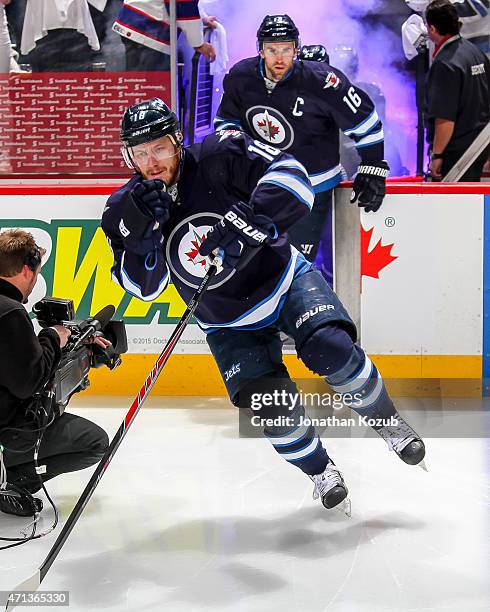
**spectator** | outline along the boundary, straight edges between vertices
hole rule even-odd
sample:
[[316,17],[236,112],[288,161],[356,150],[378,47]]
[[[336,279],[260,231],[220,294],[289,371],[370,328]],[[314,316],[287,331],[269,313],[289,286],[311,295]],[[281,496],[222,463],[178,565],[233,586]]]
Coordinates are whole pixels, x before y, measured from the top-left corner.
[[[489,0],[451,0],[457,11],[461,24],[461,28],[460,32],[463,37],[469,40],[477,46],[485,53],[490,56],[490,4]],[[406,4],[414,11],[422,14],[429,4],[429,0],[405,0]],[[405,23],[413,23],[423,33],[423,23],[420,19],[414,19],[414,14]]]
[[107,0],[28,0],[25,13],[22,30],[21,51],[35,72],[83,71],[91,71],[93,62],[96,58],[96,54],[100,49],[100,43],[92,17],[89,2],[101,12],[105,7]]
[[11,57],[11,43],[5,11],[5,7],[11,0],[0,0],[0,72],[1,74],[9,72]]
[[[164,0],[124,0],[120,11],[113,25],[113,30],[121,36],[125,47],[126,61],[126,71],[168,71],[170,67],[170,38],[169,17]],[[177,0],[177,25],[185,34],[189,44],[209,61],[215,61],[215,51],[212,45],[203,40],[203,26],[198,7],[198,0]]]
[[[432,64],[428,74],[426,123],[427,129],[427,139],[431,147],[430,175],[436,180],[440,180],[456,163],[488,123],[490,118],[490,62],[484,53],[475,45],[460,36],[460,25],[456,8],[447,0],[434,0],[427,6],[426,19],[429,38],[435,45]],[[465,181],[480,181],[483,167],[488,157],[488,147],[479,156],[460,180]]]

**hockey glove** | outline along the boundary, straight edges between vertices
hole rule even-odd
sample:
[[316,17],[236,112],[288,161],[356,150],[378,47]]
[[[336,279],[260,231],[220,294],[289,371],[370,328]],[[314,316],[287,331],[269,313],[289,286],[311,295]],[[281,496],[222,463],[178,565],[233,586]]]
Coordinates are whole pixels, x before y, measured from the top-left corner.
[[383,201],[385,194],[386,179],[389,173],[389,167],[386,161],[384,160],[377,162],[362,163],[359,167],[353,183],[351,199],[351,203],[355,203],[360,207],[364,207],[365,212],[376,212],[380,207]]
[[163,238],[161,228],[158,222],[147,212],[143,212],[140,207],[136,204],[134,197],[130,193],[130,197],[126,197],[118,208],[120,218],[115,220],[123,245],[125,249],[139,255],[146,255],[158,248],[163,244]]
[[277,230],[272,220],[264,215],[255,214],[251,205],[243,202],[239,202],[230,208],[221,221],[209,231],[205,240],[201,245],[199,253],[203,256],[208,256],[216,249],[222,250],[224,267],[238,270],[245,266],[250,260],[249,256],[244,257],[244,253],[265,245],[277,238]]
[[158,178],[154,180],[143,180],[132,189],[131,195],[136,205],[143,213],[147,214],[161,225],[164,225],[168,220],[170,216],[170,207],[172,203],[172,199],[166,192],[166,186],[164,182]]

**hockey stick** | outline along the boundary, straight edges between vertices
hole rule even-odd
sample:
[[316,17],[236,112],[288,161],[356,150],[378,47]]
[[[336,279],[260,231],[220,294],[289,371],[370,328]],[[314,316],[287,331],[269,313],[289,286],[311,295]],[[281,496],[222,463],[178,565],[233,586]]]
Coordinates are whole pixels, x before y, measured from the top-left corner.
[[220,258],[216,257],[211,264],[207,272],[189,303],[183,315],[148,376],[115,435],[67,520],[57,539],[42,564],[34,574],[18,585],[9,594],[5,608],[6,612],[14,609],[17,602],[22,602],[17,593],[28,591],[36,591],[39,587],[83,511],[134,419],[150,392],[169,357],[196,309],[202,296],[221,262]]

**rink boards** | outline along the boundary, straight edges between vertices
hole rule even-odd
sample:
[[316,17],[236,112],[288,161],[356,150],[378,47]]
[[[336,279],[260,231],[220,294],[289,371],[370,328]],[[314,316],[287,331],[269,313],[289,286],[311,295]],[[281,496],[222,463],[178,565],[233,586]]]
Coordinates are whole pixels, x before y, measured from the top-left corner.
[[[482,374],[490,370],[484,355],[488,353],[488,318],[486,294],[490,285],[485,278],[490,275],[489,246],[483,237],[489,236],[490,184],[456,185],[419,184],[392,184],[382,207],[377,214],[360,214],[360,263],[361,280],[349,278],[351,289],[346,305],[355,313],[356,305],[349,300],[358,300],[363,345],[389,379],[449,379],[471,382],[472,391],[480,391]],[[137,391],[184,310],[185,306],[172,285],[153,303],[143,302],[127,294],[111,280],[112,255],[98,223],[107,197],[115,188],[114,184],[91,184],[84,185],[0,185],[0,226],[28,228],[47,252],[42,274],[27,308],[45,294],[73,298],[79,319],[88,317],[110,303],[116,305],[116,318],[125,319],[130,350],[116,372],[100,369],[91,373],[92,393],[131,394]],[[155,390],[160,394],[205,395],[224,394],[224,388],[200,330],[193,324],[188,326]],[[292,376],[305,377],[311,376],[294,355],[286,355],[285,360]],[[340,253],[342,243],[335,246]]]

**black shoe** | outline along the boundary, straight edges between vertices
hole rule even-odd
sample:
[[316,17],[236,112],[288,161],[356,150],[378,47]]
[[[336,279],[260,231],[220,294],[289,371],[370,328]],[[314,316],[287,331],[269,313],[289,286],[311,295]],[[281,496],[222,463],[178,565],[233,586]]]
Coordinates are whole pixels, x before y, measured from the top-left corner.
[[4,512],[4,513],[23,517],[32,516],[42,511],[43,507],[43,504],[41,500],[32,496],[27,490],[20,486],[9,483],[8,482],[5,487],[0,489],[0,511]]

